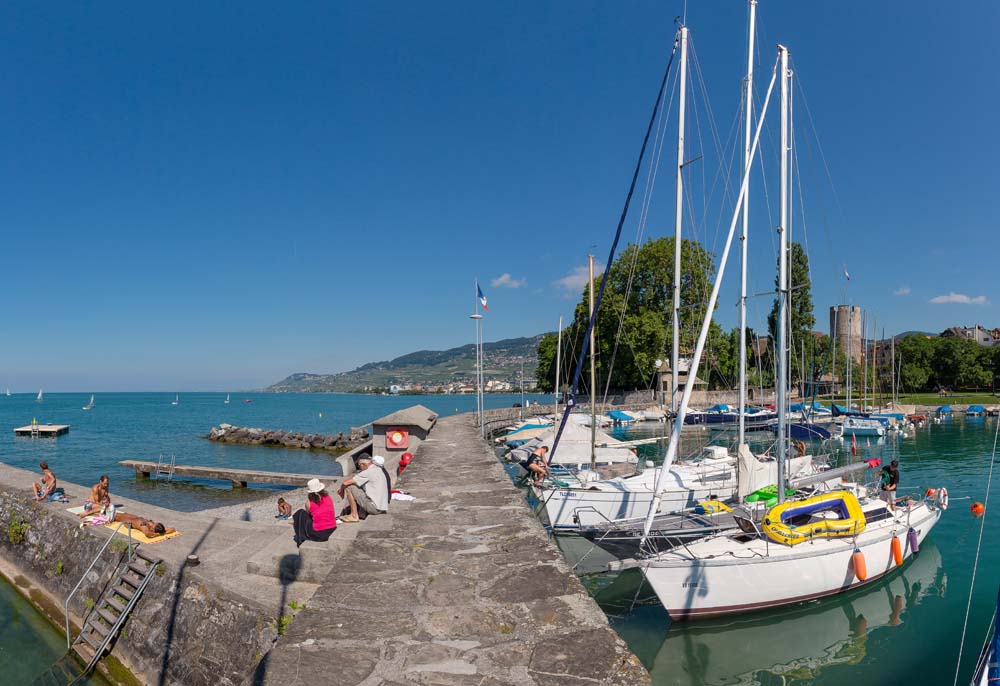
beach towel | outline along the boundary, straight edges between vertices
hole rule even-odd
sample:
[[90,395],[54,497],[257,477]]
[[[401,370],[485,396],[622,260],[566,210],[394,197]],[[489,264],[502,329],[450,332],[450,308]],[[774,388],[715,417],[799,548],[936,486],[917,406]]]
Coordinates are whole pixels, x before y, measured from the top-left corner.
[[[179,536],[181,532],[177,531],[154,537],[149,537],[136,528],[133,528],[131,535],[133,541],[145,544],[154,544]],[[117,533],[128,538],[128,527],[124,525]],[[105,527],[113,530],[119,526],[120,522],[106,524]]]

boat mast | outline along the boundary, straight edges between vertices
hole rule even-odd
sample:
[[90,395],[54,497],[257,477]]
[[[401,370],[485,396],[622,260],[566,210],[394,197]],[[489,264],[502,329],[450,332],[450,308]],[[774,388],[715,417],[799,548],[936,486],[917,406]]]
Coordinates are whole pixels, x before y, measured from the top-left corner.
[[895,348],[895,334],[891,340],[891,379],[892,389],[891,387],[893,410],[895,411],[897,407],[896,373]]
[[[595,358],[595,326],[590,326],[590,364],[591,428],[590,450],[591,454],[591,470],[596,470],[596,449],[595,445],[596,439],[596,381]],[[590,319],[594,319],[595,306],[594,293],[594,259],[592,254],[588,256],[589,272],[589,301]]]
[[[746,354],[747,346],[746,336],[747,320],[747,259],[748,211],[749,203],[747,198],[743,205],[741,236],[741,280],[740,303],[740,358],[738,438],[738,445],[745,443],[745,425],[747,366]],[[747,74],[744,81],[745,135],[744,143],[743,170],[744,176],[749,166],[750,156],[752,116],[752,101],[753,63],[755,28],[755,19],[757,0],[749,0],[749,20]]]
[[848,304],[848,351],[847,360],[846,389],[846,411],[850,413],[851,407],[851,401],[853,361],[853,305]]
[[779,352],[777,373],[778,389],[777,409],[778,417],[777,458],[778,503],[783,503],[785,499],[785,464],[787,443],[785,439],[787,428],[787,359],[788,351],[786,347],[788,284],[787,262],[788,190],[788,168],[790,144],[789,137],[789,84],[791,76],[788,67],[788,49],[779,45],[781,83],[780,94],[781,111],[780,122],[780,133],[781,137],[779,219],[779,266],[777,343]]
[[558,408],[560,401],[560,377],[561,355],[561,346],[562,328],[563,318],[560,314],[557,340],[556,363],[555,392],[555,403]]
[[[677,404],[679,361],[681,259],[683,200],[683,171],[685,148],[684,144],[685,126],[688,39],[688,28],[682,25],[679,30],[681,51],[679,78],[679,98],[678,127],[675,211],[674,264],[671,371],[671,410],[676,416]],[[689,368],[686,386],[692,381]]]
[[861,354],[862,367],[862,387],[860,396],[861,406],[860,411],[864,412],[868,404],[868,400],[867,396],[868,390],[868,362],[869,360],[867,348],[867,337],[868,333],[867,326],[867,311],[862,316]]
[[[729,255],[741,209],[747,193],[748,169],[743,176],[733,215],[721,256],[713,287],[706,306],[705,315],[688,371],[689,378],[696,378],[705,344]],[[678,408],[678,412],[673,422],[670,439],[664,461],[657,473],[654,495],[645,519],[640,547],[644,547],[663,496],[663,490],[671,465],[676,457],[681,432],[694,386],[686,383]],[[756,127],[751,152],[751,165],[757,150],[762,126],[772,92],[777,73],[776,67],[772,75]]]

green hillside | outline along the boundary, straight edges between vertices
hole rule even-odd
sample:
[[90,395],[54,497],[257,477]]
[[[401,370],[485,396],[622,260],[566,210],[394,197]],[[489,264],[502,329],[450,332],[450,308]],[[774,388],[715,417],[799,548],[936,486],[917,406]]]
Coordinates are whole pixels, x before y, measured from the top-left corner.
[[[308,373],[296,373],[265,389],[269,392],[330,392],[375,391],[388,388],[394,385],[402,387],[403,391],[431,391],[447,388],[454,391],[458,385],[475,382],[475,348],[473,343],[443,351],[422,350],[406,354],[392,360],[365,364],[351,371],[330,374]],[[534,386],[537,363],[537,346],[542,335],[484,343],[484,377],[487,382],[508,383],[514,388],[519,388],[522,365],[526,387]]]

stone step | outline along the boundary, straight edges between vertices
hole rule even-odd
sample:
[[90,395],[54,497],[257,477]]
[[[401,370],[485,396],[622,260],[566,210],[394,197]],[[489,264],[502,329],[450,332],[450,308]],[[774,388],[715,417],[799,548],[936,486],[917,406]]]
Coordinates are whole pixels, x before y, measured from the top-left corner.
[[250,557],[246,562],[246,572],[255,575],[309,583],[321,583],[326,577],[333,565],[351,545],[351,540],[337,537],[341,530],[336,531],[328,542],[307,541],[297,550],[289,530],[287,540],[283,537],[279,537]]
[[96,634],[85,630],[80,637],[96,651],[100,646],[103,641],[103,638]]
[[117,621],[120,615],[121,614],[116,614],[104,608],[99,608],[97,611],[98,615],[107,622],[109,626],[113,626]]
[[122,602],[112,594],[110,594],[104,599],[104,603],[111,607],[120,614],[124,612],[127,604]]
[[135,590],[123,584],[120,584],[111,589],[116,593],[117,593],[123,597],[127,600],[130,600],[135,594]]

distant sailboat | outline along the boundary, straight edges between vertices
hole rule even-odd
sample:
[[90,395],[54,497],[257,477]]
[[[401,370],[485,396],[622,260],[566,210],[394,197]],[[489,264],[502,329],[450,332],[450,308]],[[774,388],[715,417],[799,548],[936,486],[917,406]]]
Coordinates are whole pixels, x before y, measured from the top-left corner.
[[176,406],[179,405],[179,394],[175,394],[175,399],[171,403],[172,406]]
[[230,394],[227,394],[224,404],[230,404]]
[[4,394],[8,397],[12,396],[9,388],[10,387],[6,388],[6,393]]
[[39,403],[43,402],[43,393],[42,389],[40,389],[36,399],[36,402],[40,402]]
[[88,404],[82,407],[83,410],[90,410],[94,408],[95,406],[95,399],[93,394],[92,394],[88,403]]

